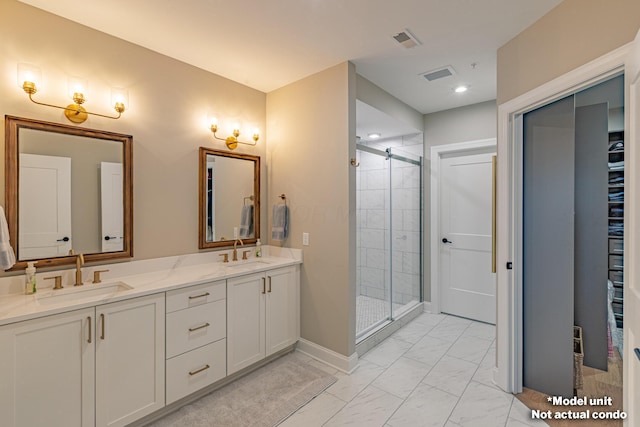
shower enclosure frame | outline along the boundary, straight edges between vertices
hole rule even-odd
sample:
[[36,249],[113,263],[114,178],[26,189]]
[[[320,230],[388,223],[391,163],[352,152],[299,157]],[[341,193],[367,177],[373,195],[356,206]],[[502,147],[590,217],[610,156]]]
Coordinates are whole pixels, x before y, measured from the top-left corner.
[[424,291],[423,287],[424,269],[423,251],[424,247],[423,241],[424,225],[423,215],[424,209],[423,191],[424,187],[424,178],[423,174],[424,160],[422,155],[417,160],[398,154],[394,154],[392,148],[387,148],[384,150],[374,148],[358,143],[355,150],[383,157],[389,162],[388,173],[389,205],[385,210],[389,216],[384,228],[388,228],[389,233],[388,254],[389,269],[385,274],[389,279],[389,288],[386,293],[388,297],[388,315],[372,324],[360,331],[356,330],[356,343],[360,342],[374,334],[385,326],[393,322],[399,316],[410,310],[415,304],[406,303],[402,308],[402,312],[398,314],[394,313],[394,284],[393,275],[394,269],[393,256],[394,252],[392,243],[394,238],[393,215],[394,206],[393,183],[393,165],[392,160],[396,160],[406,162],[418,167],[419,184],[418,191],[418,201],[419,211],[418,232],[419,236],[418,243],[419,264],[418,275],[418,305],[424,301]]

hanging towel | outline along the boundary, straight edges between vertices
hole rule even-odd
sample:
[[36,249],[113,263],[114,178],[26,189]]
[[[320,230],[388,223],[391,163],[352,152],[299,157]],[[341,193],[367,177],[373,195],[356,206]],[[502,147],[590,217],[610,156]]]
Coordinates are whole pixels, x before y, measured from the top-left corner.
[[240,238],[247,238],[252,237],[254,226],[254,205],[246,205],[242,207],[241,216],[240,228],[239,233]]
[[272,240],[281,241],[285,240],[288,236],[289,226],[289,209],[287,205],[274,205],[272,215]]
[[14,266],[16,260],[14,251],[10,244],[10,238],[5,214],[4,210],[0,205],[0,268],[6,270]]

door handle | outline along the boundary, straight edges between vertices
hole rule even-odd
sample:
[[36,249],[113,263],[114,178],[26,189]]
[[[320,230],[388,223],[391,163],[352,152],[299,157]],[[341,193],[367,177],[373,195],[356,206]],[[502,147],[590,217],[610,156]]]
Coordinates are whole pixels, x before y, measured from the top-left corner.
[[103,341],[105,338],[105,318],[104,314],[101,313],[100,315],[101,319],[101,335],[100,337]]
[[108,241],[108,240],[117,239],[117,236],[105,236],[104,239]]
[[71,239],[70,238],[66,236],[61,239],[57,239],[56,241],[59,242],[67,242]]
[[452,244],[453,242],[447,239],[448,238],[443,238],[442,241],[444,243]]

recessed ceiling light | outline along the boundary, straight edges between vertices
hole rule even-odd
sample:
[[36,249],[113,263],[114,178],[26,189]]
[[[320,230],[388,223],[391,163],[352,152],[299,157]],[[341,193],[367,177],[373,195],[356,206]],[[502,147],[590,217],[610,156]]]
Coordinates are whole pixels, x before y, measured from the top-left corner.
[[461,85],[457,87],[453,90],[457,93],[462,93],[467,91],[469,86]]
[[381,134],[379,133],[370,133],[369,132],[368,137],[372,139],[377,139],[381,137]]

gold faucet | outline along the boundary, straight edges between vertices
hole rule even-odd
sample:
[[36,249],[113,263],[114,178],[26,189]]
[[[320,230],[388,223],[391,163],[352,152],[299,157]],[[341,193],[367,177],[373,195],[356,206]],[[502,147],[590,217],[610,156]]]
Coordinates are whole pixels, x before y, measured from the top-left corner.
[[76,274],[75,272],[76,277],[74,286],[79,286],[83,285],[82,280],[82,272],[81,268],[84,263],[84,258],[82,253],[78,254],[74,253],[73,249],[69,250],[69,255],[74,256],[76,256]]
[[236,238],[234,242],[234,247],[233,252],[232,261],[236,261],[238,260],[237,255],[237,245],[238,241],[240,242],[241,246],[243,246],[243,242],[240,238]]

